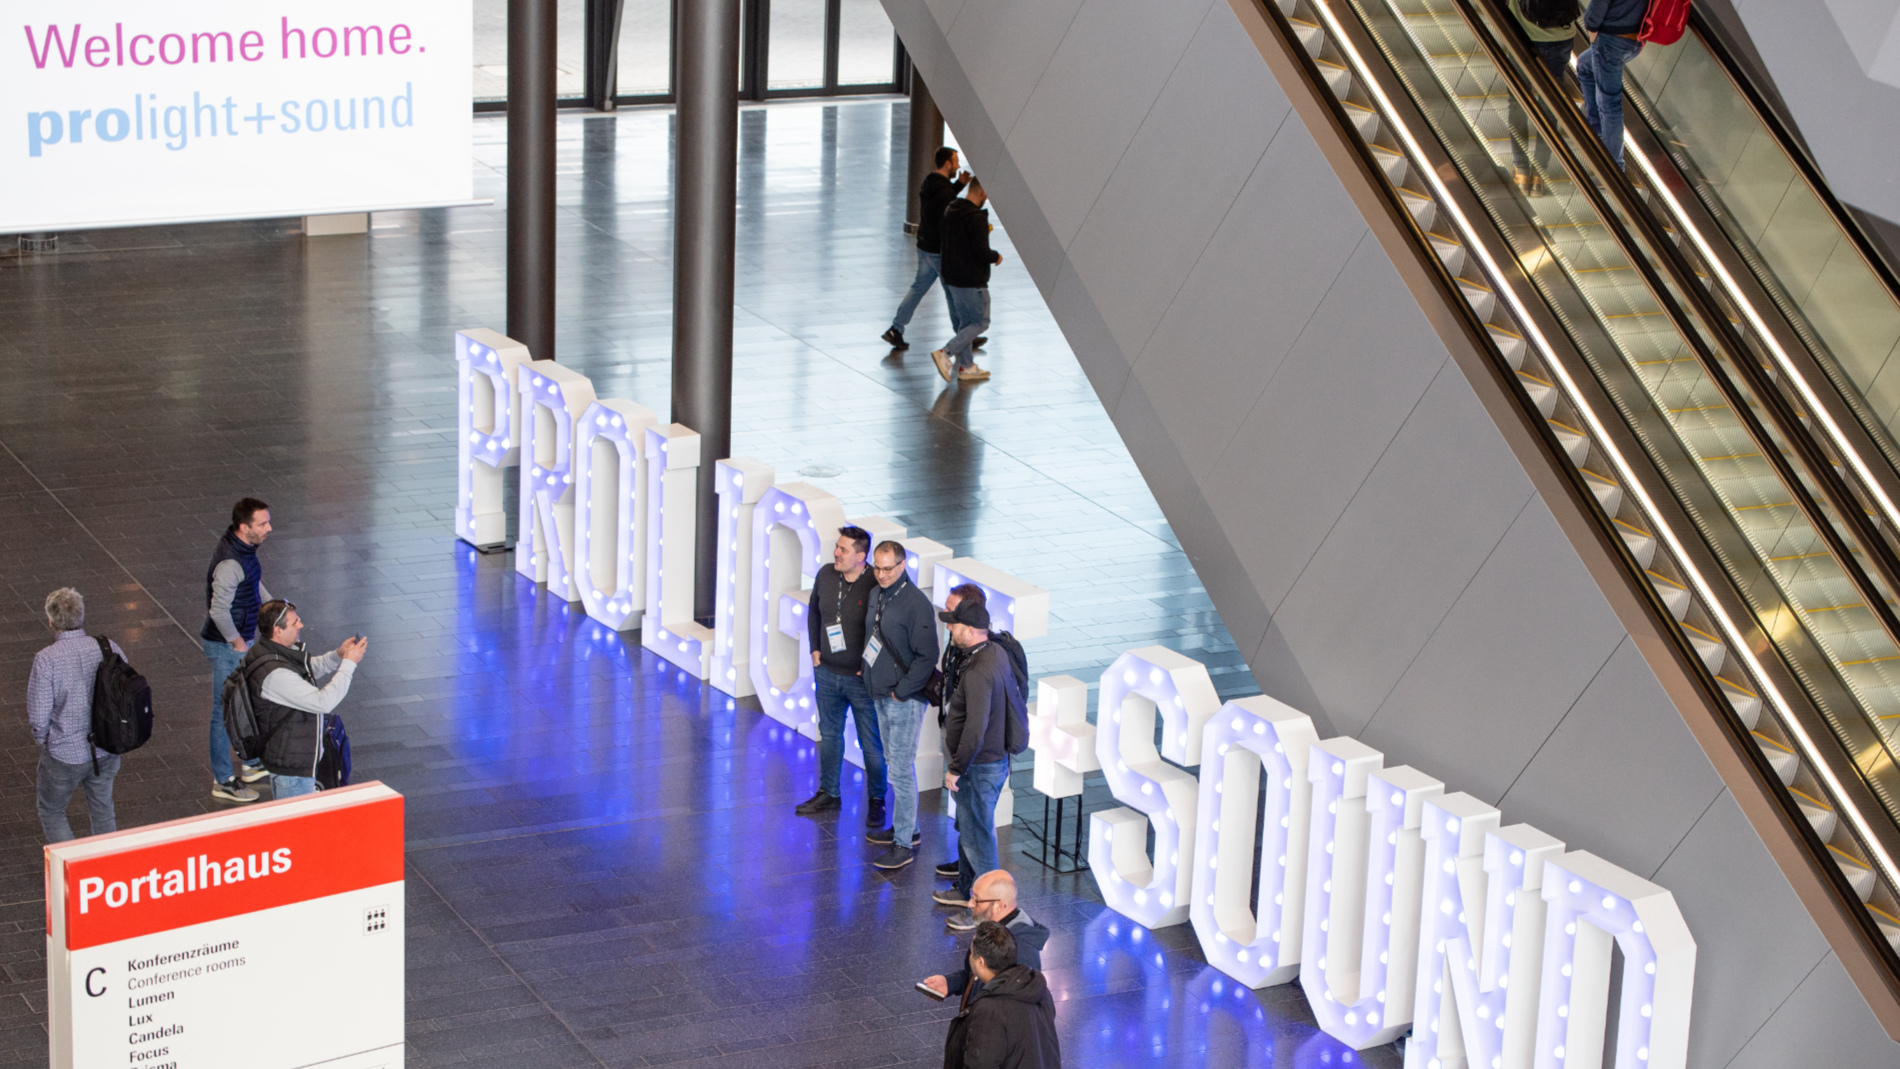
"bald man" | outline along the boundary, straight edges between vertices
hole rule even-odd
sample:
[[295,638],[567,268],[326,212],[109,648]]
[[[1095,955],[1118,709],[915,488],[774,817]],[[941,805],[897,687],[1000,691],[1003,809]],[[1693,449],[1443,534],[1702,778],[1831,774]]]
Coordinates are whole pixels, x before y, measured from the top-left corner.
[[[958,922],[968,920],[968,927],[972,929],[981,921],[994,921],[1007,927],[1016,942],[1017,963],[1041,972],[1040,954],[1051,931],[1018,908],[1016,882],[1008,872],[998,869],[981,874],[973,885],[973,895],[966,910],[951,918],[951,927],[956,931]],[[951,974],[929,976],[923,983],[942,994],[959,992],[963,1004],[967,1004],[981,982],[970,969],[967,954]]]

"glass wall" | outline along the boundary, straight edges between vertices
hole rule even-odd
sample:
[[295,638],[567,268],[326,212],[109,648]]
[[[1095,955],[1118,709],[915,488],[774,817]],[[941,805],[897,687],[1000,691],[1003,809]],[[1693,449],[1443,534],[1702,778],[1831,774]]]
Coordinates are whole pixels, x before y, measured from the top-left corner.
[[[473,100],[478,103],[506,100],[507,92],[507,18],[508,0],[473,0]],[[583,72],[585,39],[584,0],[558,0],[557,96],[578,98],[584,94]],[[637,0],[627,0],[630,9]]]
[[[742,19],[744,56],[757,57],[757,66],[741,72],[741,95],[752,98],[897,91],[900,77],[896,36],[879,0],[747,0],[748,14]],[[616,98],[623,103],[668,101],[673,93],[672,63],[675,4],[693,0],[623,0],[618,42]],[[474,0],[473,99],[478,107],[496,108],[507,100],[507,0]],[[558,0],[557,94],[564,102],[586,99],[587,0]]]

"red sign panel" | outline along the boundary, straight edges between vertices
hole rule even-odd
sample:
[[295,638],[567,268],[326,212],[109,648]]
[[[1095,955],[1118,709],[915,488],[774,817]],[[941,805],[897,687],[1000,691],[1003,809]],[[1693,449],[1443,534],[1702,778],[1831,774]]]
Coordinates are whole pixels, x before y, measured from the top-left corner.
[[67,950],[75,950],[402,880],[403,804],[399,796],[223,830],[98,857],[68,861],[65,867],[65,909]]

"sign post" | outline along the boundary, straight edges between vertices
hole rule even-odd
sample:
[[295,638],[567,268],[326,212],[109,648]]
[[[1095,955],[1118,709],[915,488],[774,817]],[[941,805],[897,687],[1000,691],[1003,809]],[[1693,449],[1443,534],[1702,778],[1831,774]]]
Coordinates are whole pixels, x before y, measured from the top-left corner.
[[[378,782],[46,847],[50,1061],[53,1069],[105,1066],[163,1069],[228,1062],[234,1041],[245,1043],[244,1064],[262,1069],[399,1069],[404,1059],[404,943],[403,798]],[[262,1026],[270,1041],[252,1042]]]

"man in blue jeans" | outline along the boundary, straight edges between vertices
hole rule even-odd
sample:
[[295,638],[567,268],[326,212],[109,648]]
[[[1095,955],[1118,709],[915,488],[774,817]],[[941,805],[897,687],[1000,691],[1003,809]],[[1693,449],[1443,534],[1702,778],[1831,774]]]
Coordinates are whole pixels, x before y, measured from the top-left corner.
[[990,222],[985,206],[987,195],[979,179],[971,178],[965,198],[952,200],[945,212],[942,235],[941,276],[949,301],[955,335],[931,356],[943,380],[965,383],[985,381],[991,374],[974,363],[974,349],[990,322],[990,298],[988,287],[992,267],[1002,262],[1002,255],[989,247]]
[[945,736],[948,760],[944,787],[955,794],[959,868],[956,886],[933,893],[933,902],[959,910],[945,923],[953,930],[971,930],[976,922],[968,907],[977,875],[1001,868],[994,824],[996,806],[1011,769],[1005,739],[1008,717],[1026,709],[1007,656],[990,638],[990,617],[983,602],[966,597],[953,609],[938,614],[949,626],[951,640],[966,652],[954,693],[947,698]]
[[799,816],[814,816],[841,807],[841,780],[844,750],[844,727],[847,705],[851,711],[863,755],[867,796],[866,827],[883,828],[885,816],[886,770],[876,711],[863,677],[866,620],[870,593],[876,587],[867,565],[871,536],[860,527],[841,527],[831,563],[816,575],[806,612],[819,726],[820,785],[817,793],[794,808]]
[[917,827],[918,787],[915,766],[918,736],[928,705],[922,696],[939,655],[935,616],[929,599],[909,580],[905,547],[894,541],[880,542],[872,557],[872,569],[877,588],[872,593],[864,657],[864,680],[876,706],[880,739],[885,748],[886,766],[892,794],[892,827],[868,833],[867,841],[887,847],[872,865],[882,870],[896,870],[911,864],[920,836]]
[[[85,610],[83,597],[70,587],[53,591],[44,601],[45,621],[56,640],[35,655],[28,680],[27,699],[29,725],[40,750],[37,771],[37,808],[47,843],[68,842],[75,837],[66,812],[74,792],[85,789],[92,836],[117,831],[112,791],[122,758],[91,745],[91,709],[96,673],[105,656],[99,640],[83,632]],[[124,655],[116,643],[110,643],[115,654]]]
[[[367,639],[359,635],[345,640],[336,650],[312,657],[301,640],[303,622],[294,604],[273,599],[259,609],[259,638],[239,664],[254,706],[258,727],[265,739],[262,761],[270,776],[274,800],[315,793],[318,789],[317,772],[324,745],[324,716],[331,714],[348,692],[355,671],[366,653]],[[329,683],[319,687],[316,680],[330,675]]]
[[1592,43],[1577,59],[1577,76],[1584,100],[1585,118],[1620,168],[1624,161],[1623,70],[1642,48],[1638,35],[1650,0],[1591,0],[1584,14],[1584,28]]
[[268,504],[248,496],[233,505],[230,526],[216,545],[206,579],[207,618],[200,631],[203,648],[211,667],[212,704],[209,728],[209,751],[213,778],[212,797],[243,804],[256,801],[259,795],[246,785],[269,775],[261,766],[234,766],[229,738],[223,720],[222,698],[224,683],[255,642],[258,608],[272,598],[262,583],[257,548],[273,531]]
[[903,334],[921,300],[939,278],[942,225],[945,209],[961,190],[970,177],[967,171],[958,173],[959,158],[957,150],[944,145],[935,151],[935,171],[925,177],[919,190],[919,220],[916,236],[918,267],[912,286],[900,304],[890,328],[881,336],[897,351],[909,348]]

